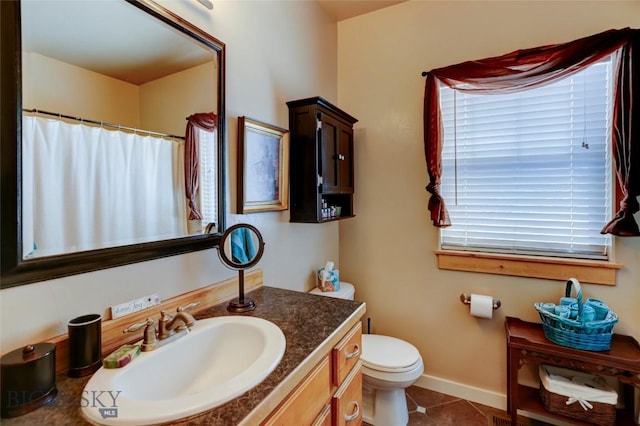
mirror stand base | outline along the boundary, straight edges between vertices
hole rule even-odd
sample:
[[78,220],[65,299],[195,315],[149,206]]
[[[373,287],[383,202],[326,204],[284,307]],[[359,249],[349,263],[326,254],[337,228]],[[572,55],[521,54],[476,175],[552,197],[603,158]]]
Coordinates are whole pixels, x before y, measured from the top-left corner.
[[239,298],[235,298],[230,301],[227,307],[227,311],[234,313],[240,313],[250,311],[255,309],[256,305],[253,300],[249,298],[244,298],[241,302]]

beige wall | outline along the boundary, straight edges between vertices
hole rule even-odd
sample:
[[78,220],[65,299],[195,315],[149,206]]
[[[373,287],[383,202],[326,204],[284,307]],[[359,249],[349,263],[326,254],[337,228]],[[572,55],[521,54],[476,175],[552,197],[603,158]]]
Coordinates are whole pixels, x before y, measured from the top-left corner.
[[217,113],[216,103],[217,95],[216,65],[213,61],[145,84],[140,86],[140,127],[176,135],[184,135],[186,127],[186,118],[194,113],[209,112]]
[[[244,115],[288,129],[288,112],[285,101],[319,95],[335,102],[337,98],[337,26],[314,2],[266,1],[218,1],[212,13],[195,2],[166,1],[167,7],[227,44],[227,102],[228,222],[248,222],[260,228],[266,242],[265,254],[258,266],[264,268],[265,283],[297,290],[309,290],[313,284],[313,270],[323,265],[327,259],[338,259],[338,224],[313,225],[289,224],[289,211],[235,216],[236,155],[237,117]],[[234,272],[222,266],[214,249],[12,288],[0,291],[0,353],[5,353],[26,344],[41,341],[66,331],[66,321],[74,316],[92,312],[102,312],[111,305],[156,292],[164,299],[234,276]]]
[[[366,300],[373,331],[403,338],[417,346],[424,359],[426,376],[502,394],[506,392],[504,316],[512,316],[539,322],[533,302],[556,300],[564,290],[564,282],[438,270],[434,253],[438,243],[438,232],[432,227],[427,210],[428,195],[424,188],[428,181],[424,159],[422,121],[424,82],[420,72],[464,61],[499,55],[518,49],[571,40],[612,28],[640,27],[640,2],[462,2],[409,1],[377,12],[340,22],[338,26],[338,97],[340,106],[361,120],[356,124],[356,218],[340,224],[340,254],[341,278],[356,284],[356,298]],[[615,287],[585,285],[583,290],[587,297],[601,298],[609,303],[621,318],[614,331],[640,337],[640,238],[620,239],[616,239],[616,260],[624,264]],[[481,293],[500,298],[503,304],[490,321],[469,316],[469,311],[459,300],[460,293]]]
[[193,113],[211,111],[216,112],[216,98],[217,94],[216,65],[214,61],[138,86],[51,58],[32,52],[23,54],[24,92],[23,104],[25,108],[32,108],[111,123],[179,135],[184,135],[186,123],[185,118]]
[[139,91],[138,86],[131,84],[54,59],[35,53],[28,53],[23,55],[24,88],[23,108],[36,109],[90,119],[136,127],[139,125]]

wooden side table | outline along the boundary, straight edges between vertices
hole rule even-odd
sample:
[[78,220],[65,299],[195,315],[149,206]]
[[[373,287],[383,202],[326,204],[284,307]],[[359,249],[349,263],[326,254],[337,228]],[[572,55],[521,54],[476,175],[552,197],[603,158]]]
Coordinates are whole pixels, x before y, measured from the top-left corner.
[[[505,323],[507,342],[507,413],[511,415],[511,426],[517,426],[517,410],[521,409],[580,425],[592,425],[581,421],[549,412],[544,408],[537,389],[518,384],[518,371],[525,363],[553,365],[618,378],[621,383],[640,389],[640,345],[633,337],[613,334],[610,350],[598,352],[579,350],[558,345],[546,339],[541,324],[522,321],[517,318],[507,317]],[[624,410],[617,410],[617,425],[636,425],[633,416],[633,403],[629,402]]]

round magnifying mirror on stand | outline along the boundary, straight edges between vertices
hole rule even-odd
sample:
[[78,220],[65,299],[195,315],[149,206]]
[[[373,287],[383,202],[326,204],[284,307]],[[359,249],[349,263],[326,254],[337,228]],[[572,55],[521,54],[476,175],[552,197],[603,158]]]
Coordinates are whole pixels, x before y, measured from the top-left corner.
[[227,310],[235,313],[253,310],[256,306],[254,301],[250,298],[246,298],[244,292],[244,270],[255,266],[262,257],[264,250],[264,242],[261,234],[254,226],[247,224],[236,224],[227,229],[220,241],[218,252],[221,261],[229,268],[239,272],[239,296],[230,301]]

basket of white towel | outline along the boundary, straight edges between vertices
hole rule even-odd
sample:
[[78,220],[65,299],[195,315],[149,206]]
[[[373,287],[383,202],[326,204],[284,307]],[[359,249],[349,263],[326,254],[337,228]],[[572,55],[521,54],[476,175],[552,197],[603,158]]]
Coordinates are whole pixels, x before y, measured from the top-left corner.
[[540,386],[540,394],[544,405],[547,410],[554,413],[603,426],[614,426],[616,422],[616,407],[618,400],[618,393],[611,388],[602,376],[548,365],[542,364],[539,366]]

